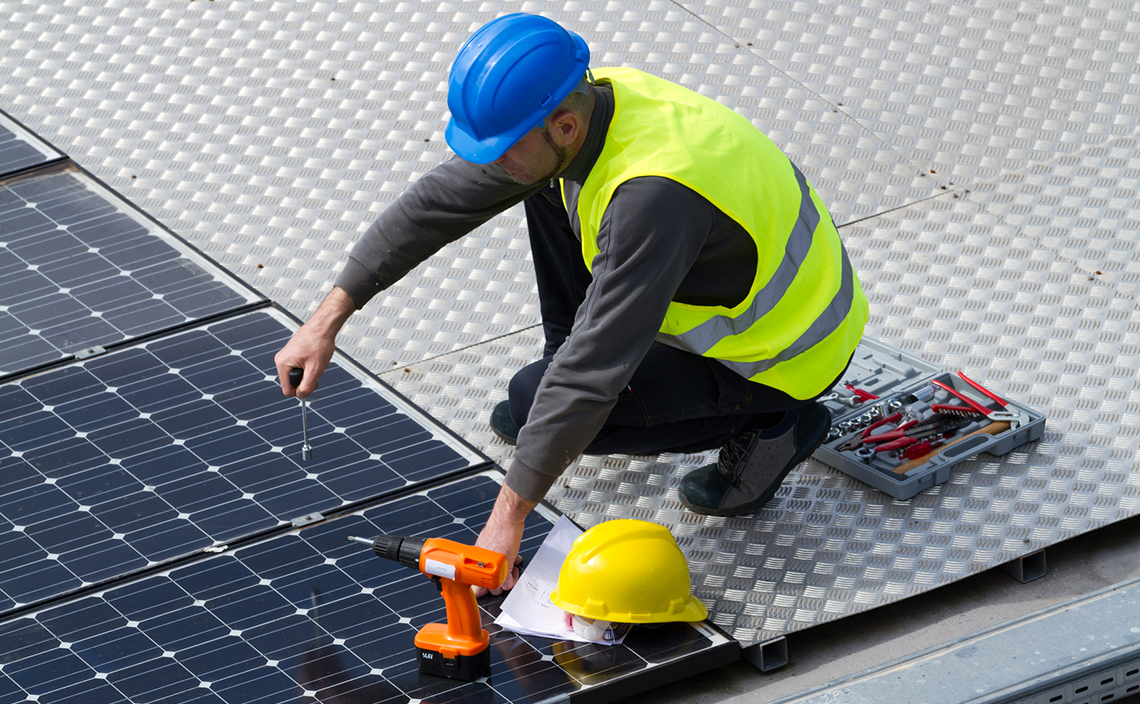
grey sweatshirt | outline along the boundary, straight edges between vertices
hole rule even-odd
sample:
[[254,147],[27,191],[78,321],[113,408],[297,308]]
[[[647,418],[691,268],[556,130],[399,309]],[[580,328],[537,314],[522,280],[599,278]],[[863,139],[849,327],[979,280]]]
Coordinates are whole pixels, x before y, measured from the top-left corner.
[[[540,501],[557,478],[592,441],[658,333],[670,300],[699,305],[735,306],[747,295],[756,269],[756,249],[747,231],[704,198],[670,179],[646,176],[625,182],[616,191],[600,223],[597,257],[591,263],[592,280],[566,342],[559,348],[538,389],[530,414],[519,435],[515,455],[507,476],[507,485],[528,500]],[[470,232],[497,214],[539,191],[545,184],[519,185],[497,165],[477,165],[454,157],[423,176],[388,208],[354,247],[336,285],[348,293],[358,308],[447,244]],[[582,239],[575,208],[581,187],[600,153],[613,115],[613,92],[607,85],[595,88],[598,98],[582,149],[562,174],[574,233]]]

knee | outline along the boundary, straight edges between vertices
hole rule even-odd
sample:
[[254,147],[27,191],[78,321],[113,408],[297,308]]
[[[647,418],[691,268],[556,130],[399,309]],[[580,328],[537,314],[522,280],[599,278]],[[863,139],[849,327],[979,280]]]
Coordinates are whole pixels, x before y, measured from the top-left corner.
[[533,402],[538,386],[549,363],[550,357],[546,357],[541,360],[528,365],[517,372],[509,382],[508,391],[512,418],[519,427],[524,425]]

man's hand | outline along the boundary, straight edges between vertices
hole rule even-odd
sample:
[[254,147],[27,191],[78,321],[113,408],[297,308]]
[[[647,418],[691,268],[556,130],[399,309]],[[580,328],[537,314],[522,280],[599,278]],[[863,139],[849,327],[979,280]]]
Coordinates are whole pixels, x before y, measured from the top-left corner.
[[[518,553],[523,533],[526,517],[537,504],[522,497],[503,484],[487,523],[481,532],[476,542],[476,546],[499,552],[507,557],[508,564],[512,566],[504,582],[500,588],[490,590],[492,594],[498,595],[514,586],[520,575],[520,565],[522,560]],[[475,590],[475,596],[482,596],[487,591],[480,588]]]
[[[274,359],[283,393],[287,396],[306,397],[316,389],[318,380],[329,363],[335,349],[335,337],[344,323],[355,310],[355,304],[344,290],[334,287],[311,318],[291,338],[284,348],[278,352]],[[295,388],[288,381],[289,371],[294,368],[302,368],[304,372],[301,384]]]

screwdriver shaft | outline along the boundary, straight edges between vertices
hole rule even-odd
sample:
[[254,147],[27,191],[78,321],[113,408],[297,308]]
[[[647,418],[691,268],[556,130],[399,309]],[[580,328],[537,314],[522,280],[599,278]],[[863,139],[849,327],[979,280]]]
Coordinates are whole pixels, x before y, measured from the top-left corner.
[[309,441],[307,419],[307,404],[306,399],[302,398],[301,400],[303,429],[303,441],[302,452],[303,460],[307,461],[312,459],[311,447]]
[[[302,460],[307,461],[312,459],[312,454],[308,436],[307,413],[307,403],[305,398],[301,398],[303,433]],[[291,386],[298,388],[303,378],[303,374],[304,370],[301,368],[292,368],[288,375],[288,379]]]

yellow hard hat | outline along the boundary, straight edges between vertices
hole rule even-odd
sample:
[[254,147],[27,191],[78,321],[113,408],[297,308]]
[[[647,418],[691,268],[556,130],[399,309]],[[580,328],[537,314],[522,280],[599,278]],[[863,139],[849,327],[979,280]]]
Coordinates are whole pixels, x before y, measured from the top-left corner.
[[692,595],[687,562],[673,537],[665,527],[646,521],[623,519],[597,524],[575,540],[562,566],[557,585],[550,597],[554,604],[565,611],[589,618],[630,623],[648,623],[704,620],[707,616],[707,608]]

